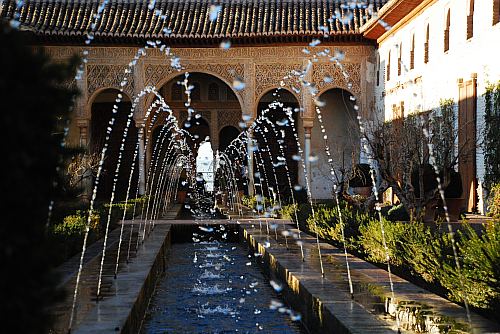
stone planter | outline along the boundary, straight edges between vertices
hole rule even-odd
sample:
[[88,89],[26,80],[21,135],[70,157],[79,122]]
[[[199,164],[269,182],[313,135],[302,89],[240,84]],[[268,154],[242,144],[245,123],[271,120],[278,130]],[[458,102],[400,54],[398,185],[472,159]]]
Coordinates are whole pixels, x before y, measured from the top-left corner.
[[181,190],[180,189],[177,193],[177,202],[181,204],[184,204],[185,202],[186,197],[187,193],[187,191]]
[[448,212],[450,219],[450,221],[459,221],[460,219],[460,215],[461,211],[465,208],[465,200],[462,198],[448,198],[447,197],[446,202],[448,208]]
[[425,207],[425,213],[423,217],[424,222],[427,223],[431,223],[435,222],[437,207],[437,200],[431,200]]
[[370,186],[366,186],[362,187],[352,187],[354,193],[358,195],[360,195],[365,197],[369,197],[372,191],[372,187]]

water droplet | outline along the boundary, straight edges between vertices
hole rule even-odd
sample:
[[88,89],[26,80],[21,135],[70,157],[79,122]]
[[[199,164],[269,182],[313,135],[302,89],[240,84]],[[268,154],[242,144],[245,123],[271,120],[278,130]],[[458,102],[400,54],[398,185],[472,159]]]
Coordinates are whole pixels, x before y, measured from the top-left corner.
[[220,43],[219,47],[223,50],[227,50],[230,49],[231,45],[231,44],[230,40],[224,40]]
[[232,85],[235,90],[239,91],[244,89],[246,85],[242,78],[236,77],[233,81]]
[[222,6],[220,5],[211,5],[209,15],[210,21],[215,21],[217,19],[218,15],[222,8]]
[[322,43],[321,42],[319,39],[315,39],[313,40],[309,43],[309,46],[314,47]]

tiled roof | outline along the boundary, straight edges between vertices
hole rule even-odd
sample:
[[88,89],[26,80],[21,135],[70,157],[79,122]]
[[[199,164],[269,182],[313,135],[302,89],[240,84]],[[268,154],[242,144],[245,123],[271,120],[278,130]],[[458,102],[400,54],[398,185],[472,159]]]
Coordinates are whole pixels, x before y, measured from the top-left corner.
[[[309,36],[322,36],[321,26],[328,28],[328,34],[332,36],[359,35],[359,27],[372,18],[366,8],[352,8],[348,5],[357,1],[348,0],[228,0],[222,1],[200,0],[156,0],[154,10],[149,9],[150,0],[141,1],[135,0],[108,0],[95,29],[95,37],[96,41],[119,40],[130,41],[151,38],[165,38],[165,28],[171,31],[169,39],[204,40],[229,38],[234,39],[255,39],[273,41],[278,37]],[[21,28],[35,32],[39,36],[62,40],[83,40],[82,36],[91,30],[93,19],[102,0],[26,0],[21,10]],[[1,15],[8,18],[12,17],[15,6],[15,0],[6,0]],[[210,21],[211,6],[214,2],[222,7],[216,20]],[[365,0],[377,10],[385,4],[388,0]],[[155,15],[156,10],[162,11],[160,15]]]

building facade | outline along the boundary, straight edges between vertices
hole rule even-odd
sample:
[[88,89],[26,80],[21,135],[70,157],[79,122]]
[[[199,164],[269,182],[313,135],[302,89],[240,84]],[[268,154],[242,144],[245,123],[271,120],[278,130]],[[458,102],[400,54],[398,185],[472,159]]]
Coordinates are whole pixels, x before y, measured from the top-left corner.
[[484,193],[482,185],[484,181],[484,155],[480,144],[484,137],[485,93],[488,85],[500,81],[500,66],[498,59],[500,52],[500,23],[500,0],[451,0],[427,1],[391,1],[380,13],[380,20],[386,20],[384,29],[380,29],[380,23],[371,22],[363,28],[366,37],[376,39],[378,47],[376,51],[377,67],[377,75],[374,95],[376,109],[384,120],[389,120],[415,113],[439,109],[441,100],[452,99],[457,118],[458,126],[457,150],[466,146],[470,146],[459,160],[458,169],[461,175],[467,211],[485,212]]
[[[55,61],[66,61],[74,54],[86,56],[82,79],[73,82],[80,90],[68,139],[74,145],[90,145],[92,141],[93,106],[97,103],[113,103],[115,96],[109,92],[121,90],[128,101],[133,101],[147,87],[153,87],[165,98],[181,121],[186,118],[186,111],[176,83],[185,72],[189,72],[200,92],[193,106],[200,109],[215,152],[228,135],[220,135],[225,127],[238,129],[243,114],[257,119],[263,103],[278,89],[288,91],[288,98],[299,107],[297,122],[300,144],[307,154],[318,155],[318,161],[308,165],[313,197],[319,199],[331,198],[332,182],[315,104],[308,89],[296,89],[285,80],[310,66],[303,79],[316,87],[317,96],[329,102],[321,111],[332,148],[335,167],[344,170],[360,159],[358,118],[373,119],[376,115],[383,120],[391,120],[396,116],[438,108],[441,99],[454,99],[459,117],[472,117],[474,128],[466,134],[480,139],[484,104],[483,95],[487,83],[500,80],[500,67],[497,59],[500,39],[499,0],[439,0],[297,1],[221,1],[215,13],[211,0],[173,1],[136,2],[106,1],[101,9],[99,1],[79,2],[25,1],[20,10],[20,28],[32,34],[34,43],[42,46]],[[483,211],[481,187],[483,160],[481,149],[476,149],[473,161],[463,162],[460,169],[469,171],[466,180],[468,209]],[[140,102],[133,115],[138,134],[144,137],[145,114],[155,99],[148,94]],[[3,1],[1,17],[13,18],[15,10],[15,1]],[[145,51],[136,61],[124,85],[123,79],[139,47]],[[182,70],[172,67],[172,54],[181,62]],[[246,84],[243,89],[235,89],[233,83],[239,79]],[[342,52],[341,66],[330,58]],[[298,182],[304,184],[304,177],[298,165]],[[163,44],[168,45],[169,55],[165,55]],[[230,48],[221,45],[230,41]]]

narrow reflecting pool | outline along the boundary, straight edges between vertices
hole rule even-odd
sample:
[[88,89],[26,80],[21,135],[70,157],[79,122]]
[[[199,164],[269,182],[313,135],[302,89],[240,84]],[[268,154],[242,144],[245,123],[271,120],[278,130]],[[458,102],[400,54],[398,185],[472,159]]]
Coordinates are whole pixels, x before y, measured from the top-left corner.
[[300,316],[283,305],[274,288],[279,289],[278,283],[267,281],[257,266],[257,260],[241,243],[216,241],[202,242],[176,243],[172,244],[166,275],[159,283],[147,313],[147,319],[142,333],[304,333],[298,320]]

